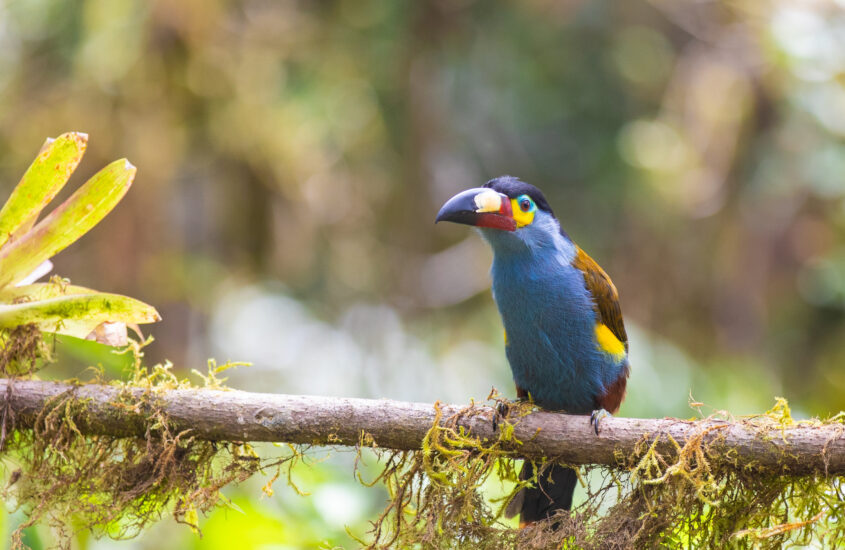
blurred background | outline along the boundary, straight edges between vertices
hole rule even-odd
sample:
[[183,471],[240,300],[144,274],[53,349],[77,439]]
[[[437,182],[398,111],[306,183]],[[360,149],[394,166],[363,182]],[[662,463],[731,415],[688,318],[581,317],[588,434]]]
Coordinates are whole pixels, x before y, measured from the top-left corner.
[[[432,224],[438,208],[450,195],[504,173],[542,187],[568,233],[606,269],[618,287],[631,341],[632,374],[622,416],[695,416],[689,397],[707,404],[702,413],[725,409],[738,415],[764,411],[784,395],[797,416],[830,415],[845,405],[845,1],[557,1],[281,1],[0,0],[0,194],[7,196],[47,137],[73,130],[90,133],[89,150],[66,193],[111,160],[126,156],[140,169],[133,188],[113,213],[89,235],[54,259],[56,272],[79,284],[139,298],[158,307],[164,321],[146,328],[155,338],[146,355],[150,363],[172,360],[181,376],[205,367],[206,359],[251,361],[230,375],[230,386],[250,390],[465,403],[486,397],[492,386],[513,397],[500,323],[489,289],[490,253],[479,237],[462,226]],[[356,485],[350,452],[337,452],[316,466],[296,470],[305,498],[279,484],[274,498],[259,497],[262,479],[226,492],[242,511],[221,509],[202,521],[203,539],[168,518],[132,542],[93,541],[80,534],[78,548],[254,548],[357,547],[345,530],[361,535],[384,504],[385,493]],[[57,348],[61,361],[44,374],[61,378],[80,375],[86,365],[101,364],[117,378],[126,364],[100,345],[64,339]],[[33,549],[51,545],[50,530],[37,527],[26,536]],[[3,517],[6,531],[22,519],[20,512]]]

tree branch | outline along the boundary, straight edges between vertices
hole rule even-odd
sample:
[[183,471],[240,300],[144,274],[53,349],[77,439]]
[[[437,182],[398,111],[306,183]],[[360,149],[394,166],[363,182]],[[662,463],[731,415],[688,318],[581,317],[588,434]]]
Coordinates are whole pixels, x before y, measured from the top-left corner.
[[[159,390],[153,393],[142,389],[123,390],[114,386],[89,384],[75,385],[45,381],[0,379],[0,406],[5,411],[8,403],[18,428],[31,427],[39,412],[54,398],[66,394],[84,401],[86,412],[73,420],[82,433],[116,436],[145,436],[149,421],[149,408],[126,406],[134,399],[140,403],[152,397],[177,431],[188,430],[197,438],[222,441],[268,441],[323,445],[358,445],[363,432],[370,435],[378,447],[402,450],[418,449],[436,417],[435,405],[384,400],[267,394],[203,389]],[[704,420],[604,418],[599,437],[592,430],[588,417],[536,411],[516,421],[514,437],[523,443],[514,448],[515,456],[528,458],[555,457],[572,464],[617,464],[620,457],[629,457],[640,447],[657,439],[658,452],[674,455],[679,444],[701,438],[708,443],[709,452],[739,466],[795,475],[845,474],[845,427],[841,424],[812,425],[797,424],[774,430],[744,422]],[[444,423],[449,417],[481,439],[496,440],[491,421],[493,408],[475,405],[470,411],[458,405],[439,405]]]

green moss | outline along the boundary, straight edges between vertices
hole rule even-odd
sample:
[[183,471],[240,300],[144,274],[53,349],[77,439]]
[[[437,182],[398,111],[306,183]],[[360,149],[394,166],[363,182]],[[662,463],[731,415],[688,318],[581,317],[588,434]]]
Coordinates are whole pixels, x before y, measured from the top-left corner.
[[[588,496],[573,512],[518,530],[502,517],[508,503],[519,489],[538,480],[518,480],[519,462],[512,450],[521,444],[514,437],[513,424],[533,409],[532,403],[510,403],[496,441],[483,441],[465,432],[459,420],[490,413],[474,403],[448,419],[436,403],[436,419],[418,451],[392,451],[375,448],[383,461],[381,471],[374,479],[358,478],[366,485],[384,484],[391,498],[366,540],[359,541],[368,548],[618,548],[685,547],[778,548],[792,544],[834,547],[845,543],[845,498],[840,477],[822,475],[793,477],[750,464],[740,467],[735,454],[718,450],[719,430],[711,428],[663,453],[646,435],[630,456],[619,456],[617,467],[580,467],[577,471]],[[119,539],[130,538],[167,514],[200,534],[199,515],[227,502],[220,489],[262,472],[269,476],[263,492],[273,494],[272,484],[280,478],[300,494],[290,477],[291,468],[303,461],[307,447],[286,445],[282,456],[260,458],[249,444],[238,442],[212,442],[195,439],[190,431],[176,432],[159,404],[163,391],[196,387],[173,374],[169,364],[143,366],[143,344],[133,343],[126,351],[135,359],[125,382],[111,382],[122,389],[115,401],[115,412],[144,410],[148,418],[144,437],[121,438],[83,435],[78,427],[88,421],[88,403],[69,392],[52,399],[40,413],[32,429],[15,429],[9,410],[3,412],[5,438],[2,454],[9,478],[2,497],[25,511],[29,519],[13,534],[13,547],[23,547],[22,530],[37,523],[48,523],[65,543],[79,530]],[[34,326],[0,333],[0,363],[6,375],[31,371],[49,358],[49,348]],[[785,429],[795,424],[785,400],[778,399],[774,407],[762,415],[732,420],[746,423],[764,440],[785,437]],[[209,363],[202,386],[223,389],[225,380],[218,375],[232,366]],[[502,480],[514,486],[505,498],[489,500],[484,487]],[[375,446],[372,436],[362,432],[358,448]],[[812,421],[807,424],[843,423],[845,413],[824,421]],[[537,476],[542,476],[551,459],[536,463]],[[506,402],[495,393],[490,399],[502,404]]]
[[0,329],[0,374],[6,377],[11,377],[25,375],[31,375],[44,365],[52,361],[52,356],[50,346],[36,326],[31,324],[26,324],[10,329]]
[[[390,489],[391,501],[374,525],[368,548],[587,548],[781,548],[785,546],[815,544],[828,548],[845,544],[845,506],[841,477],[821,475],[798,477],[771,472],[754,465],[739,466],[734,456],[713,450],[719,439],[709,428],[682,444],[675,442],[674,452],[661,454],[655,444],[646,437],[631,456],[619,458],[618,467],[581,466],[579,475],[588,497],[571,512],[547,521],[516,530],[503,521],[503,502],[488,502],[483,493],[484,482],[492,476],[515,483],[510,499],[521,486],[516,477],[518,465],[501,443],[514,440],[507,422],[498,441],[487,444],[460,431],[455,418],[443,420],[438,413],[438,423],[428,433],[422,451],[385,454],[386,467],[380,479]],[[778,398],[775,406],[765,414],[736,420],[753,427],[762,437],[784,437],[784,428],[795,424],[785,400]],[[826,421],[813,421],[808,424],[841,423],[842,413]],[[457,416],[479,414],[474,405]]]
[[[257,473],[268,469],[278,477],[282,467],[292,463],[293,456],[262,461],[249,444],[238,442],[215,442],[198,440],[188,431],[176,432],[158,405],[160,393],[169,389],[191,387],[187,381],[177,379],[168,365],[158,365],[149,369],[141,365],[142,345],[134,344],[136,362],[130,381],[116,384],[125,389],[141,387],[148,390],[139,398],[126,391],[117,398],[115,410],[123,408],[146,411],[149,419],[145,437],[123,438],[85,435],[76,427],[87,420],[88,403],[68,392],[51,400],[38,416],[32,429],[11,429],[3,451],[9,482],[2,492],[5,499],[25,511],[28,518],[12,535],[12,548],[24,548],[22,534],[24,529],[37,523],[48,523],[60,539],[67,542],[76,531],[89,530],[95,535],[121,539],[134,537],[150,524],[168,514],[199,533],[198,515],[227,502],[220,492],[225,485],[240,482]],[[214,376],[224,368],[210,364],[205,383],[220,388],[220,380]]]

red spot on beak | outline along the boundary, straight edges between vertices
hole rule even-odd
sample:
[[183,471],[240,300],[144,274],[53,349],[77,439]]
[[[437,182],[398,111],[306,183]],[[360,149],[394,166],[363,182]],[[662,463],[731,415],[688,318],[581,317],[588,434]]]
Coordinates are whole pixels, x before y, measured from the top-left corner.
[[482,213],[478,215],[476,226],[479,227],[483,227],[511,231],[515,231],[516,227],[516,221],[511,217],[507,217],[497,213]]
[[479,213],[475,226],[491,228],[509,231],[515,231],[517,227],[516,221],[514,219],[512,213],[511,201],[506,197],[502,199],[499,211],[496,213],[489,212],[485,213]]

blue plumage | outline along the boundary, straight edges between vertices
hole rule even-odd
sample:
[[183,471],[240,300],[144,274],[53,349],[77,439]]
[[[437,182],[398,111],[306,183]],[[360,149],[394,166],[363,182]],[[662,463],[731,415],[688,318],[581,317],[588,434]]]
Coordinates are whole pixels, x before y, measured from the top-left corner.
[[[598,435],[601,415],[617,410],[624,396],[628,373],[627,339],[615,287],[603,270],[562,231],[546,199],[538,189],[515,178],[507,176],[488,181],[482,188],[469,189],[453,197],[441,208],[436,221],[448,221],[476,226],[495,252],[492,268],[493,292],[506,332],[506,353],[520,397],[527,394],[542,408],[580,414],[593,413],[590,421]],[[536,475],[536,485],[521,489],[507,507],[507,515],[519,513],[523,523],[546,519],[571,508],[577,477],[575,471],[563,465],[552,464]],[[522,481],[535,478],[534,466],[527,461],[520,474]]]
[[613,357],[600,349],[596,342],[594,302],[585,284],[584,273],[572,265],[576,248],[556,227],[557,221],[549,214],[539,211],[533,223],[517,232],[505,232],[493,229],[481,229],[482,234],[493,248],[494,258],[491,270],[493,292],[507,335],[506,351],[516,385],[529,393],[536,404],[544,408],[586,415],[597,408],[596,398],[618,379],[626,364],[626,360]]

